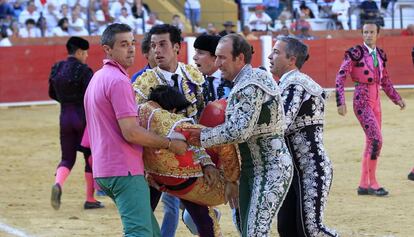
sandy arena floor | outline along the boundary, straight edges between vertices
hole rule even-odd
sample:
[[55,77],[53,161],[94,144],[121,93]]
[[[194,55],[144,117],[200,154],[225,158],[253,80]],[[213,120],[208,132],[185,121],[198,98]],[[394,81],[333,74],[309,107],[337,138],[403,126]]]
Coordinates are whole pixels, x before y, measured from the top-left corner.
[[[122,236],[122,227],[115,207],[111,200],[105,197],[100,199],[107,207],[100,210],[83,210],[84,194],[83,166],[85,162],[80,155],[71,175],[64,185],[61,210],[55,212],[50,205],[50,190],[54,180],[55,168],[59,161],[58,117],[59,113],[59,106],[39,106],[18,108],[0,109],[0,236],[8,237],[15,236],[61,237],[78,236]],[[334,179],[328,204],[325,214],[325,222],[328,226],[336,229],[343,236],[387,236],[410,237],[414,236],[414,182],[407,180],[407,174],[414,165],[414,152],[410,148],[414,142],[414,90],[400,90],[409,107],[403,112],[383,96],[383,129],[384,143],[377,174],[380,182],[390,191],[390,196],[383,198],[355,195],[360,175],[360,161],[363,145],[363,133],[352,111],[351,95],[347,93],[348,103],[348,114],[345,118],[337,115],[334,96],[329,100],[326,118],[325,145],[334,165]],[[221,206],[222,215],[221,224],[224,236],[238,236],[231,220],[228,206]],[[192,236],[181,221],[176,236]],[[162,217],[162,209],[160,205],[156,212],[157,217]],[[14,228],[15,234],[10,234],[13,230],[4,231],[8,227]],[[273,236],[277,236],[275,229],[277,224],[273,224]]]

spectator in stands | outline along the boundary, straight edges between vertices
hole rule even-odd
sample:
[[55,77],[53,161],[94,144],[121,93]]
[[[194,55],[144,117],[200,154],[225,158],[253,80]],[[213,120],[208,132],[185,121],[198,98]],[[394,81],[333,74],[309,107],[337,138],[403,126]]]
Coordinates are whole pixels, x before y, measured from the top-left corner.
[[150,10],[149,10],[148,6],[141,1],[143,0],[134,0],[134,3],[131,9],[132,13],[132,14],[136,19],[140,18],[146,20],[148,19]]
[[69,12],[69,6],[66,4],[62,4],[60,7],[58,18],[60,19],[65,18],[69,19],[67,20],[71,19],[71,16]]
[[292,31],[296,31],[301,29],[305,27],[309,29],[310,31],[311,27],[311,26],[309,22],[305,20],[305,15],[301,15],[299,19],[293,22],[292,23],[290,27],[290,28]]
[[158,19],[158,14],[154,12],[150,12],[148,20],[145,23],[145,30],[148,32],[153,26],[158,25],[164,24],[164,22]]
[[109,4],[108,0],[102,0],[101,5],[101,9],[97,11],[96,12],[95,14],[91,14],[91,18],[94,23],[97,30],[96,29],[96,34],[98,35],[102,35],[102,34],[108,25],[114,21],[114,18],[110,15],[109,10]]
[[118,18],[118,22],[125,24],[130,26],[133,31],[134,35],[136,32],[136,19],[128,12],[127,8],[123,7],[121,9],[121,14]]
[[19,33],[20,37],[25,38],[32,38],[41,37],[40,29],[36,28],[36,24],[35,20],[31,19],[27,19],[23,28],[20,28]]
[[89,35],[89,33],[85,27],[86,26],[85,21],[82,17],[81,14],[81,7],[78,3],[72,10],[72,16],[70,20],[69,21],[69,32],[71,36],[85,36]]
[[251,14],[248,22],[252,31],[268,31],[269,29],[269,27],[272,22],[272,20],[269,15],[264,12],[265,8],[263,5],[257,5],[255,8],[255,12],[252,14]]
[[292,36],[292,35],[289,29],[285,24],[280,30],[280,31],[279,35],[286,36]]
[[[314,14],[317,16],[323,18],[331,18],[332,16],[332,8],[333,2],[336,0],[317,0],[317,5],[319,6],[320,10],[318,14]],[[358,1],[360,0],[356,0]]]
[[334,18],[341,23],[343,31],[344,30],[349,30],[349,23],[348,25],[349,19],[349,12],[350,4],[348,0],[335,0],[335,1],[332,6],[332,13],[333,13],[335,17]]
[[175,26],[176,27],[182,31],[183,33],[185,29],[184,30],[184,25],[179,15],[175,14],[174,16],[173,14],[171,25]]
[[295,17],[299,17],[298,15],[300,11],[300,7],[301,5],[305,5],[309,8],[310,8],[314,15],[318,16],[319,12],[319,7],[317,3],[318,2],[321,0],[292,0],[292,7],[293,11],[292,12],[294,16]]
[[52,36],[52,32],[48,30],[47,25],[46,19],[41,13],[41,15],[36,23],[36,25],[40,31],[41,35],[40,37],[48,37]]
[[19,18],[20,13],[24,10],[22,4],[21,5],[21,0],[15,0],[12,5],[14,13],[14,18],[17,19]]
[[12,39],[15,38],[19,38],[20,36],[19,32],[20,30],[18,21],[14,20],[10,23],[9,29],[8,27],[7,32],[8,37]]
[[247,40],[256,40],[259,38],[251,32],[249,26],[245,25],[243,28],[242,32],[240,34]]
[[315,14],[313,12],[308,6],[303,3],[300,6],[300,14],[305,16],[306,19],[313,18],[311,19],[315,18]]
[[278,31],[282,29],[282,27],[290,25],[288,21],[289,20],[291,15],[287,14],[286,11],[283,11],[280,15],[278,19],[275,23],[274,28],[277,32]]
[[273,23],[277,18],[278,18],[284,7],[283,3],[280,2],[280,0],[263,0],[263,4],[265,8],[265,13],[269,15],[271,18]]
[[375,1],[373,0],[366,0],[360,4],[360,15],[361,25],[364,25],[364,22],[368,21],[371,22],[373,21],[379,23],[379,25],[384,25],[379,22],[381,20],[380,16],[380,12],[378,7]]
[[211,35],[219,35],[217,31],[217,29],[214,24],[215,23],[208,23],[206,29],[206,34]]
[[[80,9],[82,13],[86,14],[86,9],[88,6],[89,0],[59,0],[59,1],[67,3],[69,8],[72,9],[77,5],[79,5],[81,9]],[[50,0],[45,0],[48,1]]]
[[113,3],[112,4],[110,8],[110,14],[114,19],[118,19],[121,14],[122,8],[126,8],[127,9],[129,14],[131,14],[131,6],[125,1],[127,0],[119,0]]
[[12,6],[6,1],[8,0],[0,0],[0,20],[5,20],[10,21],[14,15],[14,10]]
[[7,31],[7,27],[4,25],[2,25],[0,31],[1,29],[0,36],[0,47],[8,47],[12,46],[12,45],[8,37]]
[[193,27],[194,26],[198,26],[200,25],[201,13],[201,5],[199,0],[186,0],[184,6],[185,16],[186,14],[187,19],[189,19]]
[[32,19],[35,21],[37,21],[39,19],[40,15],[36,8],[35,4],[33,0],[30,0],[27,4],[27,8],[20,13],[19,18],[19,22],[21,25],[25,25],[27,19]]
[[233,29],[235,25],[232,21],[227,21],[223,23],[224,28],[225,29],[218,34],[221,36],[226,36],[224,35],[235,33],[235,31],[233,31]]
[[402,36],[413,36],[414,34],[414,24],[409,24],[406,29],[402,30],[401,33]]
[[53,29],[58,25],[59,17],[59,12],[55,9],[57,9],[53,2],[48,2],[47,4],[47,8],[43,14],[43,16],[45,19],[47,26],[47,32],[48,32],[52,33]]
[[304,26],[300,28],[299,27],[300,32],[297,36],[298,39],[305,40],[312,40],[316,39],[316,37],[311,35],[310,34],[310,29],[308,27]]
[[52,36],[59,36],[57,37],[69,36],[69,34],[68,27],[69,23],[68,19],[64,17],[65,18],[60,19],[58,23],[57,27],[53,28],[52,32]]

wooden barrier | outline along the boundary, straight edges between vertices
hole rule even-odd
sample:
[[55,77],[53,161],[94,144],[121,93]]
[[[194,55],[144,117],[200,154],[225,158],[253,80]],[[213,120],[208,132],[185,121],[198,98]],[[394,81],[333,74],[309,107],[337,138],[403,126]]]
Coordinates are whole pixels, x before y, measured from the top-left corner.
[[[66,51],[64,46],[60,44],[52,44],[48,45],[16,46],[5,48],[0,48],[0,103],[30,101],[48,100],[48,78],[51,66],[56,62],[66,57]],[[357,39],[323,39],[310,41],[306,41],[310,48],[310,58],[302,70],[308,74],[324,87],[334,87],[335,83],[335,77],[344,55],[345,50],[356,44],[363,43],[360,38]],[[414,69],[411,58],[411,50],[414,45],[414,37],[392,36],[388,36],[379,39],[378,46],[384,49],[388,56],[389,61],[387,65],[390,77],[394,84],[401,85],[414,85]],[[101,67],[104,54],[101,48],[98,44],[92,44],[89,52],[88,65],[95,71]],[[262,65],[262,49],[260,40],[252,41],[251,42],[255,52],[253,56],[252,64],[256,67]],[[147,64],[140,52],[140,44],[137,42],[137,51],[135,65],[128,70],[131,75]],[[179,57],[180,61],[185,62],[187,58],[187,45],[183,42]],[[347,80],[347,86],[351,85],[350,80]]]

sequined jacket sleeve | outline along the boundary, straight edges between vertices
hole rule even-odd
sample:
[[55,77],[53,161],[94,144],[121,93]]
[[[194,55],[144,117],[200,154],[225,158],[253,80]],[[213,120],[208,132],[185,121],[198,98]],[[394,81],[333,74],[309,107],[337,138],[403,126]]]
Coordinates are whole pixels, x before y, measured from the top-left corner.
[[251,135],[257,123],[264,101],[264,96],[265,94],[263,90],[257,86],[251,84],[237,91],[234,91],[230,96],[229,102],[226,111],[226,118],[224,123],[214,128],[203,128],[201,134],[200,139],[202,147],[210,147],[215,145],[241,143],[245,142]]
[[309,99],[310,95],[311,94],[307,93],[303,86],[296,84],[290,84],[282,93],[282,97],[284,105],[285,117],[286,122],[285,123],[288,129],[290,127],[292,123],[294,123],[302,105],[305,100]]
[[395,89],[388,75],[387,69],[384,67],[382,72],[381,85],[382,88],[386,94],[393,102],[393,103],[397,104],[397,102],[401,100],[401,96],[399,94]]
[[337,106],[345,105],[344,85],[346,80],[347,75],[350,75],[353,65],[352,60],[347,53],[346,53],[343,61],[337,74],[336,79],[336,100]]
[[222,146],[216,146],[209,149],[209,150],[213,151],[218,154],[218,157],[223,170],[225,180],[229,182],[235,182],[239,180],[240,172],[240,165],[238,156],[237,151],[235,147],[235,145],[226,145]]

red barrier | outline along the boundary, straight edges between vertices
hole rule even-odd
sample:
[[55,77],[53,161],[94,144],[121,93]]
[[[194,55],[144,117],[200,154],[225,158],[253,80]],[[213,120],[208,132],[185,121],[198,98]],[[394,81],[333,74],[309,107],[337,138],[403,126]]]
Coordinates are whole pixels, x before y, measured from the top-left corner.
[[[67,54],[64,46],[60,45],[46,46],[20,46],[0,48],[0,103],[9,102],[36,101],[50,99],[48,96],[48,79],[51,67],[54,63],[65,58]],[[88,65],[95,71],[101,68],[104,57],[104,53],[100,45],[91,45],[88,52],[89,56],[87,60]],[[138,71],[146,65],[146,60],[140,53],[136,53],[135,63],[128,71],[130,75]],[[179,56],[179,61],[185,61],[187,57],[187,49],[186,44],[183,44]],[[137,51],[141,48],[137,43]]]
[[[51,66],[56,62],[66,57],[66,51],[64,45],[55,45],[51,46],[17,46],[6,48],[0,48],[0,102],[14,102],[48,100],[49,98],[47,93],[48,83],[48,78]],[[335,83],[335,77],[341,63],[345,50],[356,44],[362,43],[361,39],[320,39],[322,40],[306,41],[310,48],[310,58],[302,70],[307,73],[324,87],[334,87]],[[411,50],[414,45],[414,37],[406,37],[388,36],[379,39],[378,45],[386,51],[389,61],[387,65],[390,76],[394,84],[401,85],[410,85],[414,84],[413,76],[414,70],[411,58]],[[92,45],[89,51],[88,65],[95,71],[101,67],[104,54],[99,45]],[[253,56],[252,64],[256,67],[262,65],[261,59],[262,55],[261,45],[259,40],[251,42],[255,52]],[[139,51],[141,45],[137,44],[137,55],[135,65],[129,69],[130,76],[145,65],[146,62]],[[187,56],[187,45],[183,42],[179,57],[179,61],[186,62]],[[346,85],[351,86],[350,78]]]
[[[324,87],[335,87],[335,78],[344,57],[345,51],[351,47],[358,44],[362,44],[362,39],[322,39],[320,40],[306,41],[310,49],[310,58],[305,64],[302,71],[308,74],[316,81]],[[379,38],[377,44],[380,48],[384,49],[388,57],[387,69],[392,82],[396,85],[414,85],[414,80],[413,76],[414,69],[411,57],[411,51],[414,46],[414,37],[386,36],[388,37]],[[347,79],[346,86],[352,86],[350,78]]]

